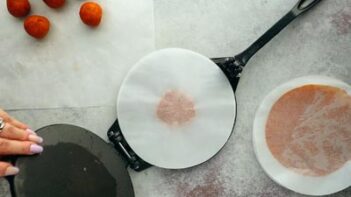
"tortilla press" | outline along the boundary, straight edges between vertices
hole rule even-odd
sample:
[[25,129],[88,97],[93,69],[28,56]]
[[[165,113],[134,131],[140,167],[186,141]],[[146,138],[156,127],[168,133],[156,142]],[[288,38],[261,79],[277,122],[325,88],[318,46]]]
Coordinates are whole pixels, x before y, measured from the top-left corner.
[[[164,49],[154,52],[140,60],[132,69],[124,81],[120,90],[118,98],[117,105],[118,118],[111,127],[107,134],[109,139],[128,162],[131,168],[137,171],[141,171],[153,165],[165,168],[179,169],[198,165],[214,156],[224,145],[227,140],[219,147],[208,157],[199,161],[194,161],[191,165],[184,164],[174,167],[173,164],[160,165],[161,162],[154,158],[144,159],[148,154],[143,150],[148,146],[154,146],[156,142],[151,140],[141,146],[134,142],[136,135],[130,136],[128,127],[123,124],[133,124],[138,121],[143,120],[144,116],[137,120],[132,119],[138,115],[139,111],[135,110],[134,114],[128,116],[129,120],[125,120],[123,113],[119,113],[120,108],[128,107],[133,108],[129,103],[131,98],[136,97],[141,97],[137,93],[131,94],[125,86],[135,86],[137,85],[144,86],[145,81],[152,80],[153,76],[151,75],[137,82],[136,76],[148,69],[154,69],[155,76],[163,75],[170,78],[176,73],[180,75],[184,75],[190,73],[189,68],[193,67],[194,62],[188,63],[189,59],[196,60],[200,63],[207,66],[195,68],[187,77],[194,78],[203,70],[209,70],[215,67],[220,68],[207,75],[215,76],[211,83],[215,80],[222,80],[223,84],[221,88],[228,92],[228,100],[235,100],[231,103],[235,106],[227,105],[227,108],[233,107],[232,124],[228,124],[226,129],[227,135],[223,138],[229,139],[232,128],[234,124],[236,115],[235,98],[231,96],[229,92],[235,92],[239,82],[240,77],[245,66],[253,55],[257,52],[292,21],[297,17],[310,9],[322,0],[299,0],[295,6],[273,26],[244,51],[233,57],[225,57],[208,59],[200,54],[184,49]],[[167,68],[173,72],[167,72],[167,70],[158,70],[156,69],[165,67],[165,59],[170,60],[178,61],[179,65],[186,64],[187,69],[185,73],[180,70],[173,70],[175,66],[172,65]],[[205,85],[198,87],[203,89],[203,91],[209,91],[206,83]],[[149,137],[147,133],[143,135],[139,135],[140,138]],[[179,158],[186,154],[186,150],[184,153],[179,153]],[[174,155],[180,152],[174,148]],[[150,153],[154,155],[162,155],[159,153]],[[226,87],[229,81],[231,88]],[[141,109],[144,104],[140,104]],[[192,152],[193,155],[198,153]],[[136,130],[135,133],[140,132]],[[128,121],[134,121],[131,123]]]

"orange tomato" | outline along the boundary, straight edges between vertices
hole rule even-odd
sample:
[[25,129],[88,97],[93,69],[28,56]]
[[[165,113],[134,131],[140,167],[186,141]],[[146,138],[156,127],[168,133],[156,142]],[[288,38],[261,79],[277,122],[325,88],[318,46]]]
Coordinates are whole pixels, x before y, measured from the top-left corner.
[[65,3],[65,0],[43,0],[49,7],[54,8],[58,8],[62,7]]
[[83,22],[84,23],[89,26],[95,27],[99,25],[101,21],[102,15],[102,9],[100,5],[94,2],[87,2],[83,4],[82,5],[79,12],[80,16],[80,17]]
[[28,15],[31,9],[31,8],[30,4],[28,0],[7,0],[7,8],[10,14],[16,17],[23,17]]
[[50,27],[50,23],[48,19],[46,17],[37,15],[33,15],[26,18],[26,20],[24,22],[24,27],[27,33],[31,36],[35,38],[40,39],[45,37],[49,31]]

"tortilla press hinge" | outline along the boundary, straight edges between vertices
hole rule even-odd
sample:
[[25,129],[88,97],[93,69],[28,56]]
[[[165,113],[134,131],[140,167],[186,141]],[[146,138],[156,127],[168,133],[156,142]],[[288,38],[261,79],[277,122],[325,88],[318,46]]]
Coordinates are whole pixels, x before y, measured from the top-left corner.
[[115,148],[124,158],[128,163],[129,167],[136,171],[141,171],[151,167],[151,165],[144,161],[139,157],[136,154],[131,148],[126,141],[122,133],[119,125],[118,120],[116,120],[107,133],[109,139],[113,144]]
[[235,91],[242,73],[245,63],[238,58],[236,57],[223,57],[221,58],[212,58],[212,61],[218,65],[222,70],[228,78],[231,84],[234,91]]

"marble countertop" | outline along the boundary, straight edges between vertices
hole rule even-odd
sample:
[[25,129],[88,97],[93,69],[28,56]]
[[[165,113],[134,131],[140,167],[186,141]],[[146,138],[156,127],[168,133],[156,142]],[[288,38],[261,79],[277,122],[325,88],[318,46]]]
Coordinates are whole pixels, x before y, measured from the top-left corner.
[[[302,196],[280,186],[272,181],[264,172],[256,160],[252,145],[252,127],[255,111],[264,97],[275,87],[293,78],[308,75],[324,75],[336,78],[351,84],[351,15],[351,0],[325,1],[309,12],[294,21],[274,39],[251,59],[245,68],[236,93],[238,107],[237,118],[233,134],[224,148],[214,158],[199,166],[184,170],[167,170],[154,167],[139,173],[130,171],[135,191],[136,197],[185,197],[206,196],[210,197],[245,196]],[[270,27],[294,5],[296,1],[264,0],[255,0],[251,1],[241,0],[198,0],[194,1],[180,0],[154,0],[155,48],[178,47],[187,48],[201,53],[211,57],[232,56],[243,50]],[[92,107],[70,107],[47,109],[36,109],[14,110],[8,109],[10,114],[26,122],[35,129],[54,123],[70,123],[87,128],[105,139],[107,130],[116,117],[116,108],[107,106],[94,106]],[[1,184],[0,196],[9,196],[6,181],[2,179]],[[347,189],[332,196],[351,196],[351,190]]]

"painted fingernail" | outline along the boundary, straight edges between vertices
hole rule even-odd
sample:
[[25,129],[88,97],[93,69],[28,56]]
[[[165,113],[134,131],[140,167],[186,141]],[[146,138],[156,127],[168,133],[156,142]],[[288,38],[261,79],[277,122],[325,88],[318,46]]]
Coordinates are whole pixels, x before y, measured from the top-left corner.
[[30,152],[34,154],[40,153],[43,152],[43,147],[36,144],[32,144],[30,147]]
[[9,176],[17,174],[19,171],[20,170],[16,167],[10,166],[6,169],[5,174],[5,176]]
[[32,134],[31,133],[28,137],[29,140],[37,143],[42,143],[43,142],[43,138],[40,137],[36,135]]
[[28,128],[28,129],[25,130],[28,132],[28,133],[37,135],[33,130]]

